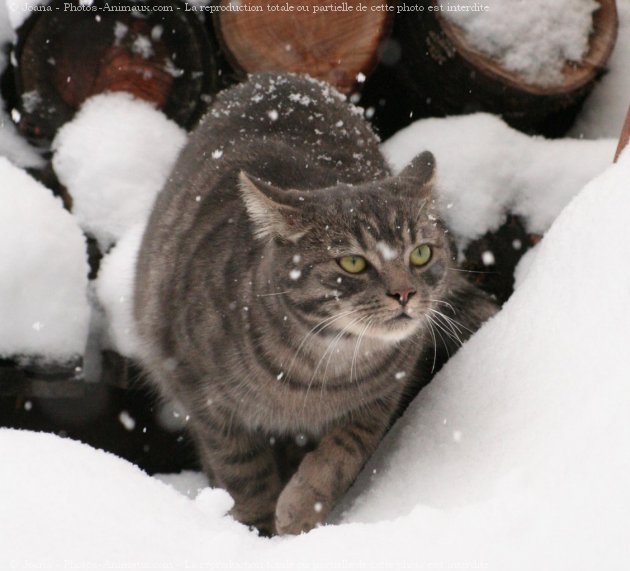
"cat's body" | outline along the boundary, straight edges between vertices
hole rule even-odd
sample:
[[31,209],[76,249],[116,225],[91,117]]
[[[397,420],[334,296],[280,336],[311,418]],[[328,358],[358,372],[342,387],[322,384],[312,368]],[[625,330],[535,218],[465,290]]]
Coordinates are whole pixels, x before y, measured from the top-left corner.
[[[190,418],[189,427],[211,482],[227,489],[235,499],[235,517],[269,532],[300,532],[322,521],[374,450],[413,383],[418,385],[419,357],[442,339],[450,345],[455,337],[464,338],[494,311],[492,303],[452,270],[452,251],[445,231],[433,214],[429,186],[434,164],[428,153],[420,157],[399,177],[392,177],[368,125],[329,88],[301,76],[254,75],[249,81],[222,93],[183,151],[169,181],[156,202],[139,254],[134,311],[144,346],[143,363],[165,396],[179,401]],[[279,448],[294,439],[308,451],[292,479],[279,464]],[[418,257],[417,245],[430,244],[430,261]],[[343,270],[340,263],[367,263],[360,272]],[[424,265],[409,266],[412,258]]]

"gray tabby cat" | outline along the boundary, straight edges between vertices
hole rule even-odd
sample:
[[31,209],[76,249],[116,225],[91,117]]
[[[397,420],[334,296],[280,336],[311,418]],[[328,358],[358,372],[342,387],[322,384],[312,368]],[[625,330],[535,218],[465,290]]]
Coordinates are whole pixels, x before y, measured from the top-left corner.
[[211,482],[228,490],[235,500],[234,517],[268,534],[305,532],[324,520],[376,447],[410,392],[423,383],[422,354],[434,358],[439,344],[456,346],[494,312],[494,304],[453,270],[454,253],[447,234],[433,209],[431,194],[434,163],[431,153],[422,153],[399,176],[392,176],[380,152],[377,139],[359,113],[328,86],[302,76],[262,74],[221,93],[183,151],[168,182],[156,201],[141,247],[136,275],[135,316],[144,346],[143,364],[166,397],[180,402],[189,416],[189,429]]

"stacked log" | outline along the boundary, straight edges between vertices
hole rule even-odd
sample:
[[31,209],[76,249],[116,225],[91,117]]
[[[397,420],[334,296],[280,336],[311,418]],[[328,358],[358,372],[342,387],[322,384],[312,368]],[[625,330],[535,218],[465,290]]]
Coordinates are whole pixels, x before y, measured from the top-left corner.
[[[52,0],[51,11],[35,13],[19,31],[19,41],[16,48],[15,84],[19,100],[20,128],[31,139],[50,140],[61,125],[69,120],[87,97],[106,91],[126,91],[155,105],[180,124],[190,127],[204,108],[204,95],[217,91],[217,68],[213,50],[199,20],[194,16],[177,8],[172,0],[147,0],[133,5],[145,7],[141,12],[112,12],[102,9],[106,0],[95,0],[89,10],[73,11],[64,10],[64,0]],[[164,6],[173,6],[173,11],[164,11]],[[159,4],[161,10],[151,10]]]
[[400,47],[400,60],[396,65],[399,78],[418,103],[417,115],[444,115],[483,111],[499,114],[511,125],[526,132],[560,135],[568,129],[581,104],[605,69],[606,63],[615,44],[618,22],[615,0],[598,0],[601,7],[593,14],[593,30],[589,39],[589,48],[581,62],[566,62],[563,71],[563,81],[556,85],[542,86],[527,80],[520,74],[506,69],[501,63],[476,49],[466,38],[466,32],[434,8],[441,2],[437,0],[403,1],[410,11],[396,18],[394,36]]
[[[372,70],[377,63],[379,46],[389,34],[392,12],[385,9],[388,3],[381,0],[349,0],[335,4],[318,0],[288,0],[272,11],[268,0],[242,0],[241,6],[248,9],[236,11],[221,11],[214,14],[214,25],[227,57],[234,68],[242,74],[260,71],[288,71],[298,73],[305,73],[330,83],[345,93],[350,93]],[[227,7],[231,0],[221,0],[221,7]]]

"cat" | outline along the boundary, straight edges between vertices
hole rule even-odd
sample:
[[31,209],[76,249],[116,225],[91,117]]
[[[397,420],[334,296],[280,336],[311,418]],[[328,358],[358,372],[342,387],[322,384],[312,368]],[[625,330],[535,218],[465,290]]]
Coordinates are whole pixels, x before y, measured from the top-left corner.
[[142,344],[142,364],[163,395],[180,403],[189,419],[188,427],[210,482],[227,490],[234,497],[233,517],[265,534],[299,534],[323,522],[380,442],[402,405],[426,380],[426,362],[434,361],[440,348],[459,344],[496,310],[492,300],[467,282],[455,266],[453,244],[435,209],[432,191],[436,163],[430,152],[420,154],[397,176],[393,176],[379,150],[379,141],[359,111],[328,85],[302,75],[265,73],[253,75],[243,83],[223,91],[190,137],[152,211],[139,251],[133,310]]

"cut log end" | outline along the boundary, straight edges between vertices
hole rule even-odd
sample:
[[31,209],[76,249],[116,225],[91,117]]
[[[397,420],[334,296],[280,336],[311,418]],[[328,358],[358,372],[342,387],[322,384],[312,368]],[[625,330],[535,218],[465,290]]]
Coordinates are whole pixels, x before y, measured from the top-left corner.
[[526,132],[557,136],[564,134],[571,125],[580,106],[603,71],[614,46],[617,33],[618,19],[614,0],[599,0],[600,8],[593,13],[593,31],[589,39],[587,54],[580,63],[565,62],[561,82],[553,85],[533,84],[518,73],[507,70],[500,62],[475,49],[467,39],[466,33],[438,11],[428,9],[436,4],[439,0],[415,0],[418,11],[395,20],[394,37],[401,45],[401,59],[396,69],[399,80],[417,100],[427,105],[417,104],[418,116],[445,115],[483,111],[499,114],[512,126]]
[[[465,32],[455,24],[437,12],[437,18],[444,33],[457,52],[472,64],[482,75],[486,75],[509,86],[534,95],[556,95],[569,94],[594,81],[604,70],[616,41],[618,25],[618,18],[615,0],[596,0],[601,5],[593,14],[593,27],[589,39],[588,49],[581,61],[566,61],[562,70],[562,81],[552,85],[540,84],[502,66],[500,62],[477,50],[467,41]],[[434,5],[439,0],[433,0]]]
[[204,105],[202,95],[216,90],[218,68],[202,27],[195,17],[178,10],[171,11],[152,10],[153,0],[141,0],[146,8],[141,18],[129,11],[111,13],[103,9],[104,0],[94,0],[94,5],[101,8],[97,14],[86,12],[67,12],[63,10],[63,0],[52,0],[52,11],[33,14],[20,30],[16,52],[15,83],[21,102],[19,127],[28,138],[50,141],[60,126],[70,119],[86,99],[99,93],[124,91],[151,103],[181,125],[188,127],[199,116]]
[[[386,11],[371,11],[372,6],[382,5],[382,0],[368,0],[362,3],[356,0],[349,0],[343,4],[350,9],[346,11],[326,11],[326,2],[319,0],[290,0],[284,4],[285,11],[269,11],[267,0],[243,0],[242,5],[246,5],[253,11],[227,11],[216,14],[214,22],[228,58],[235,69],[247,73],[263,71],[283,71],[307,74],[330,83],[346,94],[352,91],[360,74],[367,75],[376,64],[379,45],[389,32],[391,13]],[[358,10],[360,3],[368,7],[367,11]],[[227,6],[230,0],[222,0],[222,5]]]

